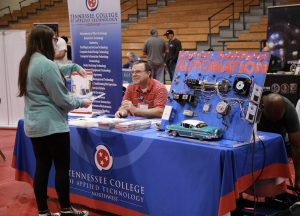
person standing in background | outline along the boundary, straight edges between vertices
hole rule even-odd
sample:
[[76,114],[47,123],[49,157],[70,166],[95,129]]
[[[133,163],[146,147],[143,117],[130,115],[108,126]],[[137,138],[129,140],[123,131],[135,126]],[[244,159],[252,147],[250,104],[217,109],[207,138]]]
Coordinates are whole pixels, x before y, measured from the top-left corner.
[[164,54],[168,54],[169,52],[167,45],[164,39],[158,37],[158,32],[155,28],[151,28],[153,29],[150,29],[150,34],[152,36],[148,39],[146,41],[143,48],[143,55],[147,55],[147,58],[150,65],[152,69],[152,77],[160,82],[164,84]]
[[169,41],[168,44],[169,53],[165,55],[165,62],[167,66],[171,82],[172,82],[174,74],[177,61],[179,53],[182,49],[181,43],[178,39],[174,37],[174,33],[173,30],[167,30],[165,34],[164,35],[168,40]]
[[67,59],[72,61],[72,57],[71,46],[67,44],[68,42],[68,37],[64,36],[60,37],[63,39],[64,39],[67,45]]
[[67,64],[68,60],[67,57],[67,46],[66,41],[57,35],[57,30],[54,26],[50,26],[50,27],[55,33],[55,38],[57,39],[55,45],[55,53],[54,62],[58,65],[63,65]]

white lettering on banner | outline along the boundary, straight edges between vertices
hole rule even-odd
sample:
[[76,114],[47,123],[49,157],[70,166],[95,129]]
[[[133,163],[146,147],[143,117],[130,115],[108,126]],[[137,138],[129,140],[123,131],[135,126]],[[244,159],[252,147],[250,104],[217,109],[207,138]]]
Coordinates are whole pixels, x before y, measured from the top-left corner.
[[107,32],[80,32],[80,35],[107,35]]
[[104,108],[108,109],[113,108],[111,106],[99,105],[96,104],[96,102],[94,102],[93,106],[100,108]]
[[[91,18],[95,18],[94,13],[90,13],[88,14],[70,14],[70,19],[82,19]],[[118,12],[112,12],[110,13],[96,13],[96,18],[118,18]]]
[[109,54],[109,51],[100,51],[90,50],[84,51],[80,50],[79,53],[87,54],[87,53],[102,54]]
[[103,58],[108,59],[109,57],[110,56],[99,55],[99,58]]
[[104,58],[108,59],[109,57],[110,56],[106,56],[98,55],[100,56],[94,55],[80,55],[80,58]]
[[99,186],[94,184],[88,183],[81,181],[77,181],[75,185],[79,187],[85,188],[87,189],[91,189],[95,191],[99,191],[100,189],[100,187]]
[[97,85],[108,86],[117,86],[117,84],[113,83],[109,83],[103,82],[105,83],[97,83]]
[[144,197],[140,196],[139,196],[125,192],[119,191],[115,189],[102,186],[103,190],[103,192],[109,193],[114,195],[118,195],[118,196],[126,198],[132,200],[140,202],[143,202]]
[[105,114],[106,113],[110,113],[110,111],[106,109],[94,109],[98,112],[100,112]]
[[100,78],[95,78],[94,81],[105,81],[114,82],[114,79]]
[[106,46],[80,46],[80,49],[106,49],[107,51],[108,47]]
[[[89,58],[89,62],[96,63],[98,63],[99,65],[100,61],[101,60],[90,60]],[[94,65],[95,67],[97,66],[95,65]]]
[[100,95],[106,92],[98,91],[92,91]]
[[103,90],[104,92],[105,88],[103,87],[93,87],[93,90],[96,90],[94,89],[99,90]]
[[80,55],[81,58],[98,58],[98,56],[96,55]]
[[115,201],[118,201],[118,197],[113,196],[102,193],[92,192],[93,197],[94,196],[103,198],[108,199]]
[[90,24],[90,22],[115,22],[119,19],[117,18],[106,18],[100,19],[102,18],[98,18],[94,19],[71,19],[69,20],[71,24],[76,23],[85,23]]
[[[97,40],[103,40],[103,37],[84,37],[84,40],[94,40],[92,39]],[[92,44],[91,42],[90,44]],[[97,44],[98,44],[98,43],[97,42]]]
[[102,74],[94,74],[94,77],[101,76],[102,78]]
[[[113,179],[109,179],[106,177],[99,176],[87,173],[80,172],[73,170],[69,170],[70,184],[73,185],[71,188],[83,191],[88,193],[92,193],[93,196],[111,200],[118,202],[119,197],[125,198],[133,202],[138,202],[143,203],[144,197],[144,187],[138,185],[132,184],[118,180]],[[106,110],[101,110],[102,113]]]
[[106,72],[110,73],[111,71],[111,70],[97,69],[93,69],[93,72]]
[[[85,68],[90,67],[94,67],[94,68],[98,67],[102,68],[100,67],[105,68],[106,68],[106,65],[96,64],[83,64],[83,67],[87,67]],[[100,60],[88,60],[91,62],[95,61],[99,61],[100,63]]]
[[111,103],[110,101],[105,101],[101,100],[100,103],[112,104]]
[[[101,176],[97,176],[88,174],[88,178],[87,180],[91,182],[94,182],[102,184],[107,184],[107,179],[105,176],[104,178]],[[85,179],[87,174],[85,173],[78,172],[73,170],[69,170],[69,176],[74,178]]]
[[97,44],[98,46],[98,42],[89,41],[89,44]]

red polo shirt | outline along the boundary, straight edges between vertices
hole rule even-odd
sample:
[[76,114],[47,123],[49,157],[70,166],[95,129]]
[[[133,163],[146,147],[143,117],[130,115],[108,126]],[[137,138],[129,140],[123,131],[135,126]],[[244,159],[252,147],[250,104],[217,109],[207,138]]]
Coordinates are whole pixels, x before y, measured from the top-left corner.
[[[124,95],[123,100],[130,100],[133,104],[137,108],[139,103],[148,104],[148,109],[159,107],[164,108],[167,102],[168,92],[164,84],[163,84],[156,80],[151,77],[150,83],[147,90],[144,93],[139,86],[133,83],[129,84]],[[128,112],[128,116],[131,116],[142,117],[134,113]]]

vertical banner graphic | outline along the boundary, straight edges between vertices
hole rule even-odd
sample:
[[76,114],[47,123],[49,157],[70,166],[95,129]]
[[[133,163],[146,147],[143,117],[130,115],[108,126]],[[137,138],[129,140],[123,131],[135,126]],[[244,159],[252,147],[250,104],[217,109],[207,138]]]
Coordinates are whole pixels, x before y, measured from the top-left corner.
[[297,63],[300,58],[300,20],[298,19],[300,7],[300,5],[286,5],[288,6],[273,7],[269,7],[268,18],[267,43],[272,50],[272,54],[280,58],[282,62],[285,62],[285,70],[294,72],[296,68]]
[[93,70],[93,96],[96,97],[101,94],[105,93],[105,96],[95,100],[92,106],[92,110],[104,113],[115,113],[120,105],[122,98],[122,65],[121,52],[122,48],[121,39],[121,24],[120,1],[114,0],[107,1],[103,0],[73,0],[68,2],[72,50],[72,54],[73,62],[80,65],[86,70]]

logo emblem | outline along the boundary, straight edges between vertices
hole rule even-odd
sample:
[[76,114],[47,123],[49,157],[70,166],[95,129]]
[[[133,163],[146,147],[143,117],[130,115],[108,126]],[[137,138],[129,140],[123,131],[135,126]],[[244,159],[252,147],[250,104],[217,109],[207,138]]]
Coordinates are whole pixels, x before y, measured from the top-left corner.
[[290,86],[290,93],[292,94],[296,94],[297,90],[297,84],[295,83],[291,83]]
[[276,83],[274,83],[271,87],[271,91],[273,91],[275,93],[279,93],[280,91],[280,85]]
[[295,72],[296,70],[297,65],[295,63],[290,66],[290,70],[291,72]]
[[110,172],[113,165],[113,157],[112,152],[108,146],[104,144],[101,144],[96,147],[94,155],[94,159],[96,167],[102,172],[104,173],[108,173]]
[[284,82],[281,86],[281,93],[284,94],[289,94],[289,85],[285,83]]
[[86,0],[86,5],[88,9],[88,10],[93,11],[95,11],[97,8],[99,4],[99,0]]

